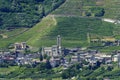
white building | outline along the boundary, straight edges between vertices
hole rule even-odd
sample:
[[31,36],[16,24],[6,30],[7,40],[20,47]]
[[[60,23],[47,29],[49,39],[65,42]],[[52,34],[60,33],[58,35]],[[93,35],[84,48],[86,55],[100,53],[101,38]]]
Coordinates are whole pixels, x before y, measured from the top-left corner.
[[15,43],[14,46],[15,50],[25,50],[27,47],[26,42],[22,42],[20,43]]
[[118,55],[115,55],[112,57],[112,61],[117,62],[118,60]]

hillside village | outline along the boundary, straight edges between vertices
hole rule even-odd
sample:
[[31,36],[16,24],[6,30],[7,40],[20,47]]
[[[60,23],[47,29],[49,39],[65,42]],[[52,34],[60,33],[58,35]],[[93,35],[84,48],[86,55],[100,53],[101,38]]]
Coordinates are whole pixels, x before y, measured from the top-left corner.
[[[6,63],[7,64],[10,64],[8,65],[7,66],[8,66],[11,65],[19,65],[17,66],[26,65],[36,65],[42,62],[46,63],[46,62],[48,59],[50,63],[53,68],[56,67],[61,66],[65,67],[63,68],[65,69],[76,63],[82,64],[84,66],[91,66],[89,65],[94,66],[98,64],[98,63],[100,64],[104,64],[109,66],[113,66],[112,65],[113,62],[117,62],[119,67],[120,65],[120,59],[119,61],[120,55],[120,51],[116,51],[112,53],[106,54],[108,53],[101,53],[100,51],[96,50],[90,50],[78,47],[76,48],[64,48],[62,45],[62,39],[60,35],[58,35],[56,41],[56,45],[52,45],[51,47],[43,47],[42,46],[41,51],[40,51],[33,53],[30,52],[26,54],[22,52],[26,50],[30,48],[29,47],[25,42],[17,43],[14,44],[14,51],[10,52],[3,52],[5,51],[0,52],[0,65],[1,63],[0,67],[4,67]],[[109,47],[111,45],[110,43]],[[115,45],[118,46],[120,45]],[[86,62],[87,64],[84,63]],[[5,63],[5,64],[4,65],[3,63]]]
[[120,19],[119,15],[120,11],[120,0],[12,0],[4,1],[6,0],[1,0],[0,3],[0,43],[0,80],[120,80],[120,23]]

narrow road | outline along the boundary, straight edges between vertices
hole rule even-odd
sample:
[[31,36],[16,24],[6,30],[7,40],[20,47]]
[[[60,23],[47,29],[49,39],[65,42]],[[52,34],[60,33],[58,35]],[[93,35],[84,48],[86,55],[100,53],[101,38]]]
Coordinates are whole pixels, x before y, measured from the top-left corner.
[[119,23],[120,25],[120,20],[111,19],[107,18],[96,17],[92,17],[82,16],[74,15],[70,15],[58,14],[51,14],[48,16],[57,17],[74,17],[87,18],[97,19],[101,19],[103,21],[116,24]]

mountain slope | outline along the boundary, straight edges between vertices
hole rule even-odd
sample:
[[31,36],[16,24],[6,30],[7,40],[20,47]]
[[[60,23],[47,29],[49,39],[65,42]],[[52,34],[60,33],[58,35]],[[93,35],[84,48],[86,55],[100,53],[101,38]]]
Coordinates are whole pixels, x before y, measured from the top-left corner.
[[[92,35],[95,34],[99,35],[100,36],[112,36],[113,34],[112,29],[113,31],[113,26],[115,26],[115,25],[110,23],[104,22],[99,19],[95,18],[89,18],[73,17],[55,17],[52,15],[45,17],[42,21],[32,28],[22,34],[14,36],[15,37],[4,38],[6,39],[0,39],[0,43],[3,44],[1,47],[9,44],[10,43],[25,41],[31,46],[35,48],[38,48],[42,46],[50,46],[56,44],[56,37],[57,35],[61,35],[62,37],[62,45],[68,47],[86,46],[90,45],[89,44],[87,40],[87,35],[88,33]],[[107,28],[104,28],[105,27]]]
[[33,44],[43,36],[49,32],[49,30],[53,29],[52,28],[52,26],[53,28],[56,23],[53,17],[49,16],[48,16],[44,18],[44,20],[43,18],[41,22],[37,24],[32,28],[28,30],[22,34],[16,35],[13,37],[5,38],[1,38],[0,41],[1,45],[2,43],[1,47],[3,47],[9,45],[11,43],[24,41],[29,42],[27,43],[32,45]]
[[[89,14],[89,16],[95,16],[93,15],[97,12],[96,11],[98,11],[99,14],[99,10],[97,10],[96,9],[98,9],[103,8],[105,12],[103,16],[102,17],[108,18],[119,19],[120,14],[119,10],[120,12],[119,8],[120,10],[120,6],[119,3],[120,5],[120,0],[66,0],[66,2],[61,6],[59,7],[61,8],[59,8],[53,12],[53,14],[60,15],[74,15],[81,16],[85,16]],[[94,12],[94,10],[92,12],[91,9],[94,9],[96,10]]]
[[[90,0],[88,3],[87,0],[74,0],[76,1],[70,0],[68,0],[57,9],[48,16],[44,17],[41,22],[37,24],[32,28],[26,31],[22,34],[17,35],[13,37],[5,38],[1,38],[0,41],[0,47],[3,47],[7,46],[11,43],[26,41],[28,45],[32,46],[35,49],[37,49],[43,46],[50,46],[56,44],[56,37],[57,35],[61,35],[62,37],[62,46],[67,47],[77,47],[84,46],[84,47],[92,45],[94,45],[89,43],[90,40],[98,39],[109,38],[120,39],[119,30],[120,30],[119,25],[117,25],[110,23],[102,21],[102,17],[94,17],[95,15],[94,11],[90,17],[86,17],[84,13],[86,12],[84,11],[89,11],[89,7],[90,8],[94,6],[98,7],[103,8],[102,5],[105,5],[104,0],[97,0],[97,2]],[[78,6],[79,7],[79,11],[75,11],[78,10]],[[69,5],[73,5],[72,7]],[[81,7],[82,4],[82,9]],[[4,32],[3,35],[5,34]],[[82,10],[82,14],[81,12]],[[104,15],[103,17],[105,17]]]

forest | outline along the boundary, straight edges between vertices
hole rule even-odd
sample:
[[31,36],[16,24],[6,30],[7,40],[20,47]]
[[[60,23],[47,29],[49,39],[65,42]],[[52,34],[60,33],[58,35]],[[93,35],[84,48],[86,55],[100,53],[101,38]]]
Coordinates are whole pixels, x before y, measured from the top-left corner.
[[29,28],[33,26],[37,23],[45,16],[49,13],[57,8],[63,3],[66,1],[64,0],[0,0],[0,29],[8,29],[20,27],[25,27]]

